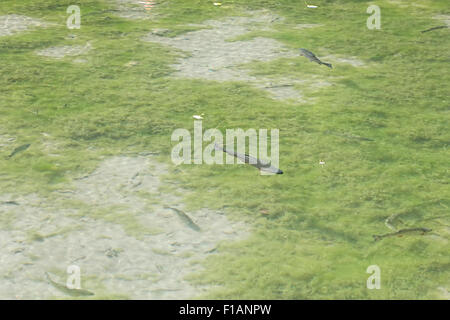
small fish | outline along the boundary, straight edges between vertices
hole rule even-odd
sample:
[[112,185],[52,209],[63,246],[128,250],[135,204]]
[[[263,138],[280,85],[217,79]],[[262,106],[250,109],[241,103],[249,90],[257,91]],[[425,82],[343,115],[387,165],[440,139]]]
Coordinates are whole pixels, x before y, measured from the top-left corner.
[[170,209],[176,212],[183,222],[192,229],[199,232],[200,231],[201,231],[200,227],[196,224],[193,221],[187,214],[180,210],[172,207],[166,207],[164,208]]
[[274,174],[283,174],[283,171],[280,169],[270,165],[271,164],[267,162],[256,158],[246,154],[241,154],[237,152],[231,151],[219,146],[218,144],[215,144],[215,148],[216,150],[220,150],[233,156],[239,159],[244,162],[244,163],[249,164],[257,168],[261,171],[263,171]]
[[67,294],[73,296],[90,296],[94,295],[94,293],[87,290],[81,289],[75,289],[77,288],[71,289],[69,288],[65,285],[58,283],[51,279],[48,273],[46,271],[45,275],[46,274],[47,279],[54,287]]
[[1,204],[10,205],[14,205],[18,206],[20,204],[15,201],[4,201],[0,203],[3,203]]
[[435,30],[444,28],[448,28],[448,26],[446,25],[442,26],[440,26],[434,27],[421,31],[423,33]]
[[14,155],[20,152],[24,151],[29,148],[31,144],[26,144],[22,145],[14,149],[13,152],[7,157],[10,158],[14,156]]
[[322,64],[327,66],[330,68],[332,68],[332,65],[328,63],[323,62],[314,55],[316,54],[314,54],[308,50],[303,48],[301,48],[300,51],[301,51],[301,55],[304,56],[310,60],[310,61],[318,63],[318,64]]
[[378,241],[382,239],[383,238],[393,236],[400,236],[407,233],[411,233],[420,232],[422,235],[428,232],[429,232],[433,231],[431,229],[423,228],[411,228],[409,229],[402,229],[396,232],[386,234],[382,235],[373,235],[374,241]]

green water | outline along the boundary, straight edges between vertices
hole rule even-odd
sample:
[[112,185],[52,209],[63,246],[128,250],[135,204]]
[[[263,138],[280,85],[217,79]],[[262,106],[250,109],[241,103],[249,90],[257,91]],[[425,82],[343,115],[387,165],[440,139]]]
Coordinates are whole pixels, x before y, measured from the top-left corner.
[[[128,20],[105,10],[115,8],[114,1],[81,0],[82,29],[69,31],[65,25],[70,0],[3,0],[0,4],[0,15],[15,14],[42,19],[55,25],[0,37],[0,201],[26,198],[30,193],[43,200],[33,203],[34,208],[52,203],[61,213],[116,224],[130,237],[139,240],[143,234],[158,234],[158,230],[147,230],[133,213],[113,204],[95,212],[88,205],[77,202],[58,202],[51,192],[68,188],[80,176],[95,169],[103,160],[125,153],[158,152],[157,159],[168,166],[167,178],[189,192],[179,195],[189,212],[204,208],[223,212],[230,221],[243,221],[253,232],[243,240],[219,243],[215,252],[199,263],[205,268],[185,276],[191,284],[213,286],[208,292],[196,292],[192,297],[234,299],[447,299],[450,288],[449,151],[449,28],[422,33],[426,29],[445,24],[450,8],[447,1],[376,1],[381,9],[381,30],[369,30],[366,25],[368,1],[316,1],[317,9],[307,9],[302,1],[224,1],[220,8],[207,1],[162,1],[151,20]],[[289,49],[307,48],[321,56],[335,56],[364,62],[360,67],[334,59],[332,70],[296,56],[247,63],[242,66],[251,76],[278,79],[303,79],[311,82],[295,85],[307,99],[303,102],[278,100],[244,81],[214,81],[172,77],[173,65],[184,55],[177,49],[141,39],[152,29],[169,29],[168,37],[177,37],[198,28],[189,24],[231,16],[240,16],[251,10],[266,9],[283,17],[271,30],[257,30],[234,39],[242,41],[263,37],[276,40]],[[192,115],[205,113],[204,128],[217,128],[223,132],[228,128],[280,128],[280,166],[284,175],[262,176],[250,166],[190,165],[173,166],[170,160],[172,132],[177,128],[193,129]],[[23,216],[11,205],[2,207],[0,219],[1,236],[7,237],[9,231],[26,233],[25,247],[78,230],[76,226],[42,232],[42,224],[33,225],[33,219],[21,230]],[[80,56],[87,63],[73,63],[73,56],[57,60],[38,56],[35,52],[52,46],[83,45],[92,40],[94,49]],[[109,290],[96,270],[92,268],[86,280],[87,290],[100,293],[93,298],[128,298],[124,293]],[[395,228],[429,228],[432,232],[390,237],[375,242],[372,236],[393,232],[385,224],[387,218],[396,216]],[[381,272],[381,288],[369,290],[366,285],[370,265],[377,265]],[[45,256],[8,261],[10,266],[23,267],[27,259],[48,271],[62,275],[65,270],[45,269]],[[31,146],[7,159],[14,149],[26,144]],[[152,282],[154,275],[149,270],[140,280]],[[297,24],[320,24],[315,28],[297,29]],[[151,198],[143,192],[149,207],[161,200]],[[1,297],[14,297],[5,284]],[[309,84],[315,81],[327,82],[328,86],[316,87]],[[109,279],[126,278],[127,274],[112,274]],[[9,270],[1,281],[10,281],[12,274]],[[29,278],[40,281],[41,274],[31,274]],[[168,192],[170,186],[162,184],[160,189]],[[80,209],[79,213],[66,213],[72,208]],[[50,145],[43,132],[52,136]],[[131,67],[124,66],[131,61],[138,62]],[[36,298],[51,298],[51,293]]]

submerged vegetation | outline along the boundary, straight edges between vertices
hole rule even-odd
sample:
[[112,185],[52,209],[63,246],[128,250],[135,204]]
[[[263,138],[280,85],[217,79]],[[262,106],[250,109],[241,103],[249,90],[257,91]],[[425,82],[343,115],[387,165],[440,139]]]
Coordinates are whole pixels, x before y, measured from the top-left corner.
[[[418,299],[444,298],[438,288],[450,288],[450,261],[449,248],[450,226],[449,149],[449,30],[444,28],[424,33],[420,31],[442,24],[433,16],[449,14],[447,1],[401,1],[402,6],[390,1],[380,1],[382,22],[380,30],[368,30],[366,25],[368,1],[320,1],[319,8],[308,10],[303,1],[277,0],[233,0],[216,7],[210,1],[188,0],[162,1],[153,20],[130,20],[114,15],[114,1],[81,0],[82,29],[68,30],[65,24],[70,0],[1,0],[0,15],[17,14],[44,20],[52,25],[0,38],[0,194],[38,194],[45,197],[53,190],[62,189],[81,175],[94,170],[103,159],[109,156],[146,151],[159,152],[158,159],[170,165],[171,135],[176,128],[193,129],[192,115],[205,113],[203,126],[223,131],[227,128],[280,128],[280,162],[284,175],[262,176],[247,166],[193,165],[172,166],[168,178],[191,192],[183,197],[188,209],[210,208],[225,211],[229,218],[250,222],[253,232],[248,239],[233,243],[224,243],[203,262],[205,269],[188,277],[194,284],[215,285],[203,298],[244,299]],[[248,10],[268,9],[286,19],[271,30],[250,33],[247,38],[270,37],[293,49],[306,48],[333,64],[333,69],[324,68],[300,56],[253,62],[243,66],[251,75],[277,78],[318,79],[331,84],[320,88],[301,87],[303,95],[311,99],[302,102],[275,100],[268,93],[238,81],[217,82],[172,77],[172,65],[184,54],[169,47],[141,40],[153,29],[168,29],[170,38],[196,29],[193,24],[209,19],[245,15]],[[139,233],[150,232],[132,216],[123,211],[116,217],[108,208],[90,213],[85,213],[107,221],[116,221],[139,240]],[[75,63],[73,57],[54,59],[37,55],[36,51],[56,46],[85,45],[89,40],[93,49],[77,57],[86,61]],[[401,237],[391,236],[375,242],[372,235],[388,233],[384,221],[395,214],[399,219],[397,229],[426,228],[429,232]],[[381,290],[367,290],[366,283],[369,265],[378,265],[381,271]],[[1,213],[0,230],[10,228],[15,218],[13,214]],[[356,57],[365,64],[356,66],[324,57]],[[42,241],[44,234],[34,229],[28,241]],[[297,29],[296,24],[319,24],[315,28]],[[111,297],[121,296],[111,291]]]

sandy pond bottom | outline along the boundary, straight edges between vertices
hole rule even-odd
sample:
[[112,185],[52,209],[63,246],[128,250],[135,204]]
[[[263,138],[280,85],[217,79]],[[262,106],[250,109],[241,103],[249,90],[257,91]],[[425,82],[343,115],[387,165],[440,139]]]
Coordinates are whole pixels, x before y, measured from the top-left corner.
[[21,15],[13,14],[9,15],[4,15],[0,16],[0,37],[14,35],[21,32],[38,27],[46,27],[50,25],[50,24],[37,19]]
[[200,231],[194,229],[173,210],[165,207],[173,207],[183,210],[180,194],[183,190],[178,189],[172,193],[160,193],[160,187],[164,182],[161,176],[167,173],[167,167],[148,156],[129,157],[117,156],[102,162],[95,171],[76,180],[69,189],[56,191],[47,199],[32,195],[22,196],[6,194],[0,195],[0,213],[4,228],[0,233],[0,299],[37,299],[53,297],[70,297],[50,284],[45,277],[45,272],[51,272],[60,283],[65,283],[67,278],[66,270],[71,264],[81,268],[81,286],[99,296],[114,296],[138,299],[180,299],[192,297],[205,291],[207,287],[197,287],[185,280],[186,276],[201,269],[201,260],[214,253],[219,242],[243,239],[248,233],[248,227],[239,222],[231,222],[222,213],[205,209],[193,212],[186,212],[199,227]]
[[[273,31],[275,26],[285,19],[267,10],[250,11],[246,17],[229,17],[218,20],[211,20],[205,21],[201,24],[192,25],[202,29],[193,31],[174,37],[166,37],[163,31],[158,29],[151,32],[142,39],[144,41],[157,43],[180,50],[187,55],[179,59],[177,63],[172,66],[175,70],[174,76],[180,78],[201,79],[213,81],[239,81],[246,82],[262,90],[269,92],[272,98],[282,100],[304,101],[301,92],[295,86],[311,82],[317,85],[318,81],[314,79],[298,79],[288,78],[278,79],[251,75],[249,71],[245,69],[245,65],[256,61],[267,62],[282,58],[291,58],[299,56],[298,52],[286,47],[281,43],[271,38],[261,37],[236,41],[240,37],[254,31]],[[310,28],[317,25],[306,25]]]

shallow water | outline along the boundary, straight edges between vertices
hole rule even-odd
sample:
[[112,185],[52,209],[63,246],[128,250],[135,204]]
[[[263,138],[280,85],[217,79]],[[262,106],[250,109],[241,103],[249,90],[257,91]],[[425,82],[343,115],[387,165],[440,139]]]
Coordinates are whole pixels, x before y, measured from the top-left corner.
[[[47,271],[57,284],[76,283],[95,295],[86,298],[158,299],[217,298],[272,299],[449,299],[449,215],[447,158],[448,127],[444,92],[441,44],[437,45],[433,31],[419,39],[421,29],[401,32],[401,24],[377,37],[365,30],[365,9],[350,1],[332,10],[335,21],[299,7],[297,11],[281,7],[271,10],[247,3],[237,9],[225,4],[214,13],[204,5],[198,13],[184,3],[163,2],[148,12],[135,0],[111,0],[109,9],[100,4],[87,16],[81,31],[61,29],[60,12],[46,11],[48,18],[12,13],[8,5],[0,3],[0,52],[4,61],[0,94],[0,114],[7,119],[0,129],[0,299],[59,299],[84,298],[78,291],[60,290],[45,277]],[[281,128],[281,177],[262,177],[251,166],[175,166],[170,160],[170,135],[177,127],[191,128],[193,114],[204,114],[205,128]],[[423,4],[388,1],[390,13],[412,29],[417,15],[422,17],[421,23],[448,23],[448,15],[424,10]],[[333,64],[332,70],[299,57],[297,47],[308,47],[322,59]],[[381,289],[368,289],[368,266],[381,266]],[[386,237],[375,242],[372,237],[409,228],[430,228],[431,232]],[[18,147],[27,143],[31,146],[6,159]],[[352,30],[353,20],[344,20],[349,15],[362,24]],[[401,35],[389,44],[382,39]],[[426,59],[411,54],[429,52]],[[404,41],[408,48],[396,46]]]

